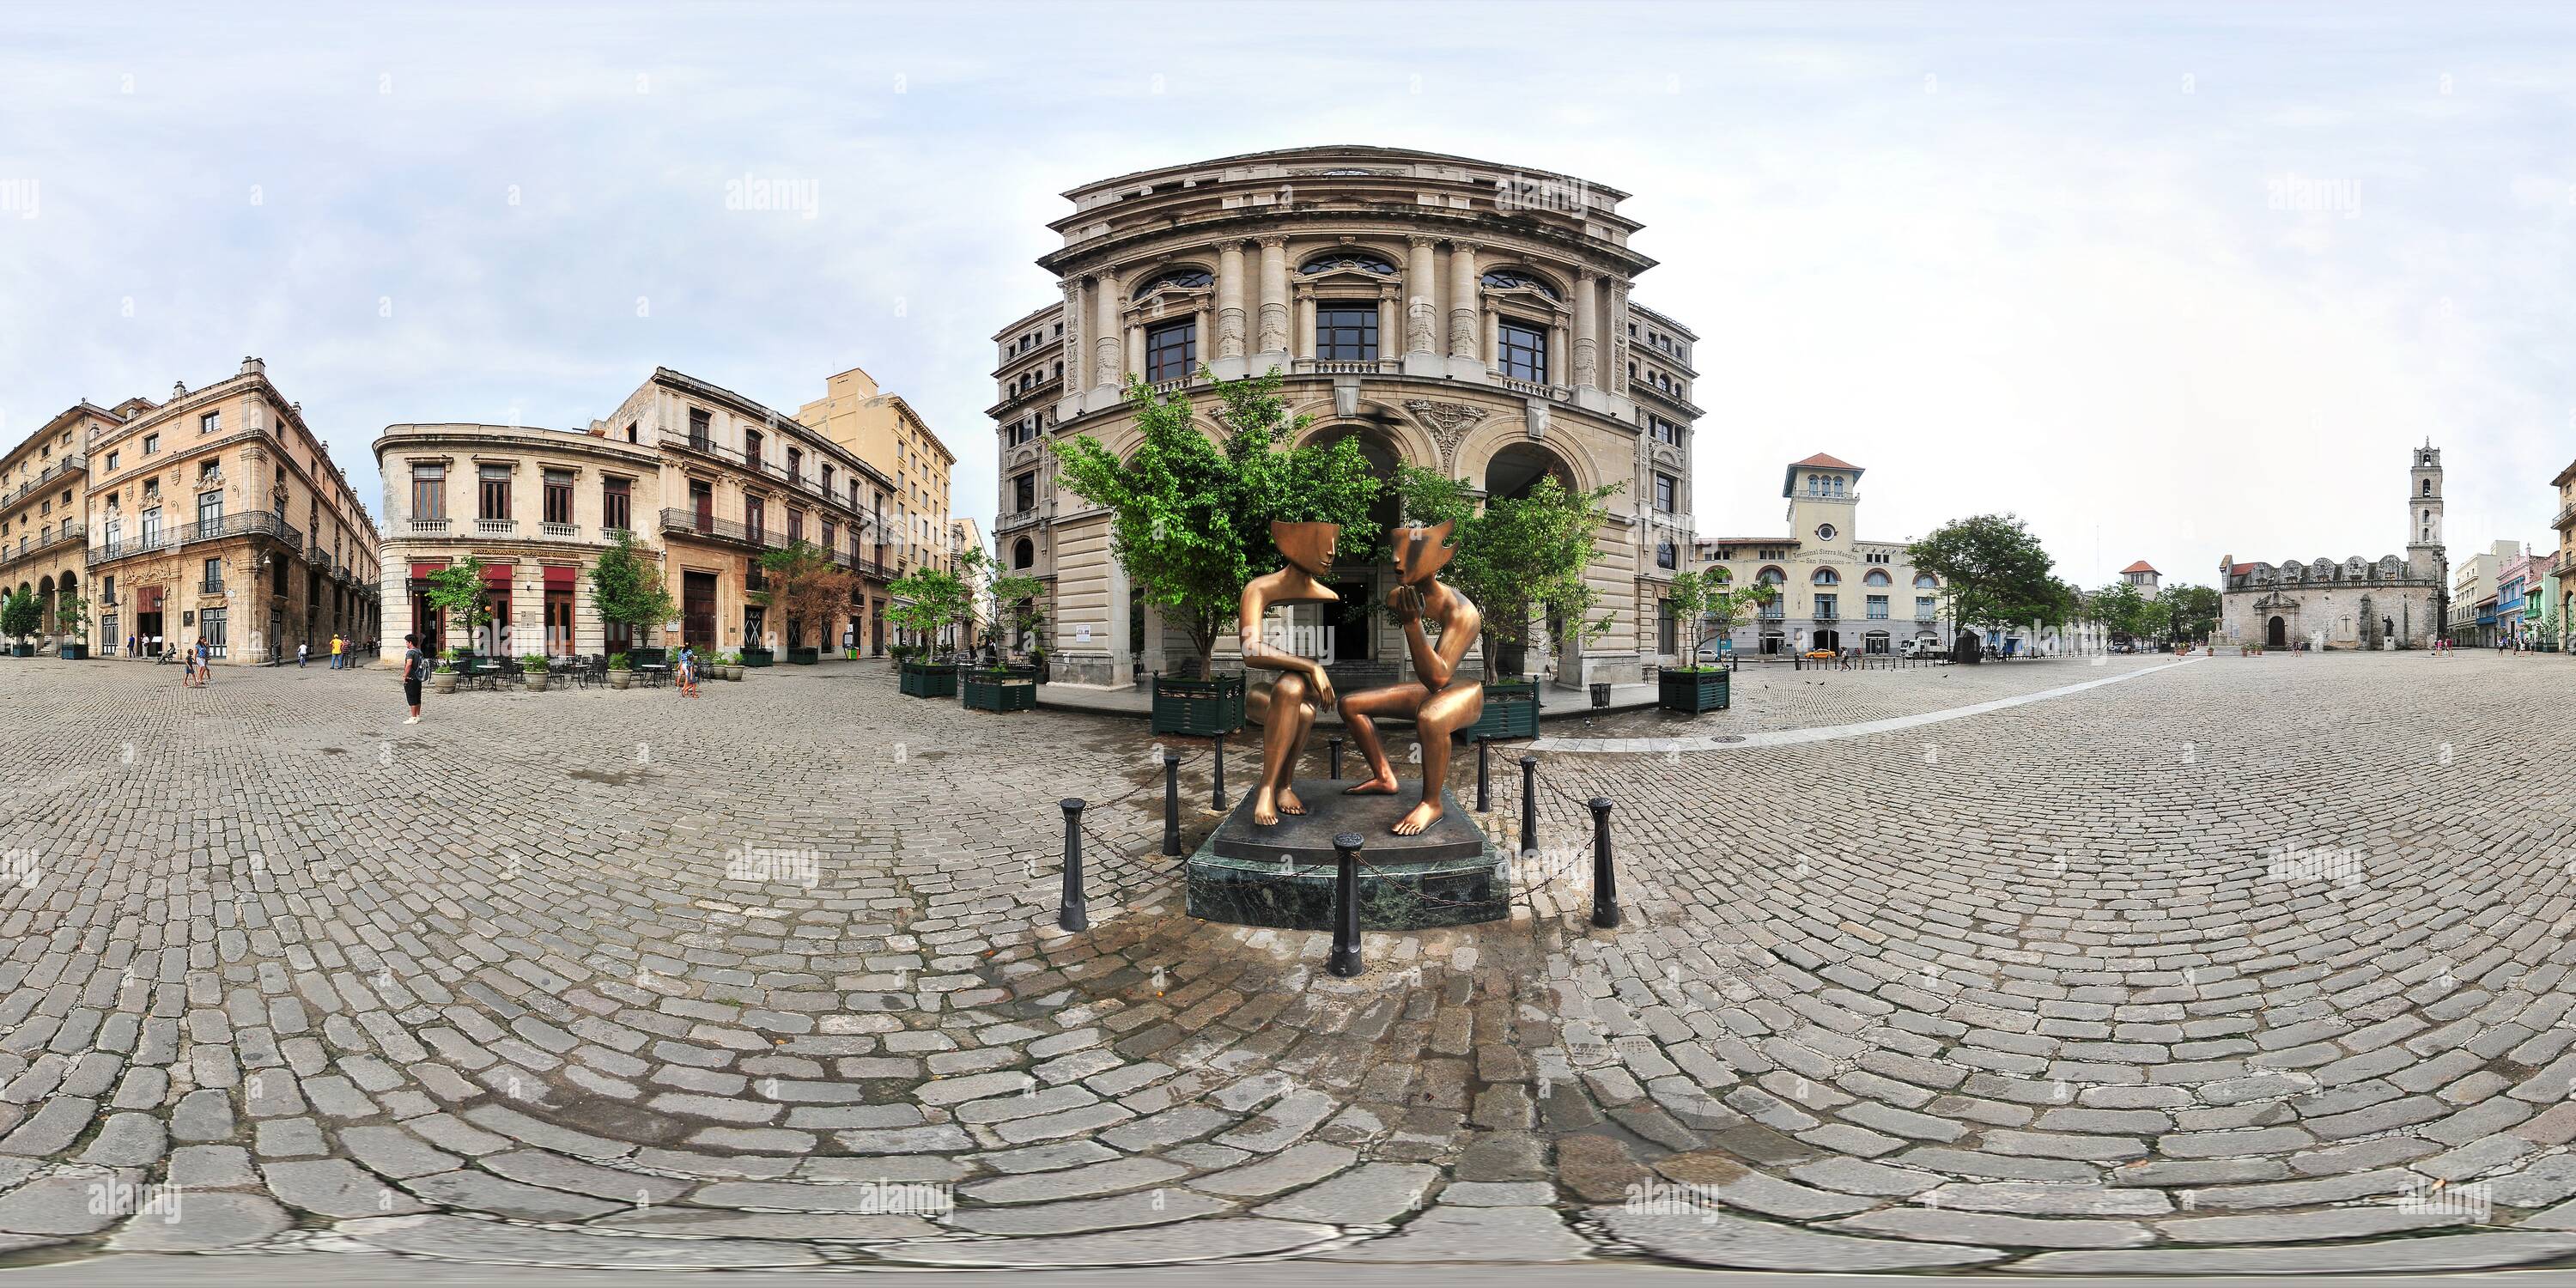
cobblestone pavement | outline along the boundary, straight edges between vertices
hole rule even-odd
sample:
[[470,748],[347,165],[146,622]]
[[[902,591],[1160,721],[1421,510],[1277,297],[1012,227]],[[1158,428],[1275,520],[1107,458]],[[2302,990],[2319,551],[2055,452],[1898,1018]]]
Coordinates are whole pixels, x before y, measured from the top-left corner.
[[[2576,1259],[2575,849],[2569,843],[2576,691],[2567,659],[2405,655],[2224,658],[1899,733],[1668,755],[1542,755],[1539,853],[1511,922],[1367,940],[1365,977],[1325,974],[1326,938],[1186,919],[1159,843],[1160,765],[1140,725],[1050,712],[992,716],[901,697],[874,664],[773,669],[691,701],[666,691],[432,695],[425,723],[405,727],[390,672],[222,671],[204,692],[132,663],[0,662],[0,1262],[128,1252],[284,1251],[601,1268],[1094,1266],[1278,1256],[1356,1265],[1559,1264],[1628,1257],[1757,1270],[2119,1273],[2459,1269]],[[1747,672],[1736,710],[1690,723],[1691,735],[1912,715],[2080,682],[2162,658],[1859,673]],[[1064,796],[1086,797],[1092,931],[1052,927]],[[1625,924],[1591,928],[1587,798],[1614,798]],[[1207,748],[1185,745],[1191,830],[1206,830]],[[1626,715],[1549,727],[1576,736],[1674,725]],[[1517,775],[1497,772],[1493,831],[1509,834]]]

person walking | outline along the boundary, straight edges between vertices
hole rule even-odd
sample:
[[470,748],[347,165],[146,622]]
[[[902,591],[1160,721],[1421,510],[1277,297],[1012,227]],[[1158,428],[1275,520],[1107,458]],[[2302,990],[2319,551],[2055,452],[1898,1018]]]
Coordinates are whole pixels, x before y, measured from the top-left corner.
[[693,646],[685,642],[681,648],[677,664],[678,677],[681,693],[694,699],[699,696],[696,683],[696,656]]
[[297,664],[299,669],[306,669],[309,656],[309,642],[299,641],[297,651]]
[[404,636],[406,646],[401,677],[408,715],[404,723],[415,724],[420,722],[424,679],[429,663],[420,646],[420,637],[415,633]]
[[345,642],[336,631],[330,642],[331,654],[330,668],[336,670],[344,668],[344,652]]

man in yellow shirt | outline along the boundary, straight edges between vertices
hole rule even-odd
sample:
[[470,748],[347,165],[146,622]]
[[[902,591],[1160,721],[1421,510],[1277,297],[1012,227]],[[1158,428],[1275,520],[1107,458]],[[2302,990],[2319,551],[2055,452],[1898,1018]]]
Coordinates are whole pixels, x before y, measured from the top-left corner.
[[344,639],[335,633],[331,640],[331,660],[330,665],[332,669],[343,669],[344,663]]

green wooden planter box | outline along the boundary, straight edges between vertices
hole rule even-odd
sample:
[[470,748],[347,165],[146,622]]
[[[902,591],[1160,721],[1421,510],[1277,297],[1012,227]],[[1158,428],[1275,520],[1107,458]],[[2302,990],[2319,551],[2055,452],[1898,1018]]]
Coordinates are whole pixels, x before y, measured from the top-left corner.
[[899,692],[904,695],[922,698],[955,698],[958,694],[956,670],[951,666],[906,662],[901,664],[899,675]]
[[1461,736],[1470,740],[1479,737],[1498,739],[1537,737],[1541,701],[1537,681],[1492,681],[1484,685],[1483,710],[1477,722],[1461,731]]
[[85,660],[89,657],[88,645],[79,643],[67,643],[59,646],[59,657],[63,660]]
[[1186,679],[1156,675],[1154,679],[1151,728],[1153,733],[1201,736],[1236,732],[1244,727],[1246,682],[1241,674],[1202,679]]
[[640,647],[627,650],[630,666],[658,665],[667,663],[669,650],[665,648],[646,648]]
[[787,650],[787,663],[795,665],[815,665],[819,663],[819,649],[808,647],[792,647]]
[[964,681],[964,704],[971,709],[993,712],[1033,710],[1036,704],[1036,682],[1033,676],[1017,676],[1006,673],[998,674],[987,671],[969,672]]
[[1731,696],[1729,672],[1722,668],[1699,670],[1680,670],[1665,668],[1659,674],[1659,707],[1664,710],[1694,714],[1729,709]]
[[11,645],[12,656],[25,658],[34,656],[35,648],[31,643],[18,643]]
[[746,648],[740,651],[743,665],[747,667],[768,667],[774,664],[774,651],[764,648]]

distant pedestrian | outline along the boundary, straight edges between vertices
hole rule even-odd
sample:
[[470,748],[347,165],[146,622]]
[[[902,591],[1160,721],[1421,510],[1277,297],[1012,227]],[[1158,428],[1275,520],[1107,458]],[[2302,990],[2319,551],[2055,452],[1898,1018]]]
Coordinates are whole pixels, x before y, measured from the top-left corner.
[[407,647],[404,657],[401,679],[408,711],[407,724],[418,724],[421,715],[423,680],[429,663],[420,646],[420,637],[415,633],[403,637]]
[[693,646],[684,641],[677,660],[677,673],[681,692],[692,699],[699,696],[696,681],[696,656]]
[[128,656],[136,656],[139,641],[137,636],[130,634],[126,646],[126,652]]
[[307,642],[299,641],[297,652],[297,664],[300,669],[305,669],[308,662],[309,646]]
[[345,642],[341,636],[335,632],[330,642],[331,654],[330,668],[335,670],[344,668],[345,660],[344,656]]

